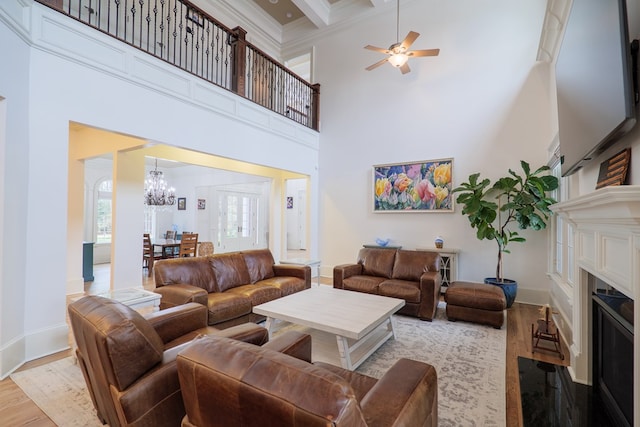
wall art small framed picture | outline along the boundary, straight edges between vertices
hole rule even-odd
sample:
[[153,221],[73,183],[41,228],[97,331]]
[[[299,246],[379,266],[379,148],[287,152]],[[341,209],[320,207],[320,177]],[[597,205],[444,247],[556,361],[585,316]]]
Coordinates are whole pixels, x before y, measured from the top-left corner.
[[177,198],[178,202],[177,209],[180,210],[186,210],[186,198]]
[[382,213],[431,212],[454,212],[452,189],[453,185],[452,178],[453,158],[377,165],[373,166],[373,211]]
[[288,208],[286,209],[293,209],[293,197],[289,196],[286,199],[287,203],[286,207]]
[[200,210],[204,210],[206,206],[206,200],[204,199],[198,199],[197,204],[197,208]]
[[195,10],[191,9],[189,9],[187,13],[186,18],[188,19],[197,25],[201,27],[205,26],[204,25],[204,17],[202,14]]
[[627,176],[631,155],[631,148],[626,148],[613,156],[604,162],[601,163],[599,173],[596,189],[608,186],[624,185],[627,181]]

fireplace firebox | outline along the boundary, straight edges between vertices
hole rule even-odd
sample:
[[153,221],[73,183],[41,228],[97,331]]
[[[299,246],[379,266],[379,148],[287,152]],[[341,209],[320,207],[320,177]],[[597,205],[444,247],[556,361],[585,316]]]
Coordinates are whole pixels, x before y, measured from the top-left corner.
[[592,342],[593,366],[593,385],[595,394],[600,398],[609,415],[614,420],[615,425],[626,426],[633,426],[634,378],[634,354],[633,301],[620,292],[609,289],[596,289],[592,296],[593,304],[593,337]]

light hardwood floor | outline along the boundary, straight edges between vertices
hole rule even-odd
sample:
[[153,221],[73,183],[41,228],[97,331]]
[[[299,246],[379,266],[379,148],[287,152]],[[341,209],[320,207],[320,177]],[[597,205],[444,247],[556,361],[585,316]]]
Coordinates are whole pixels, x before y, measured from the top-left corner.
[[[508,310],[507,321],[507,352],[505,372],[506,378],[506,409],[507,427],[522,427],[522,421],[519,385],[518,356],[527,357],[552,363],[568,365],[568,357],[563,362],[554,352],[531,352],[531,326],[539,317],[539,307],[525,304],[516,303]],[[55,425],[22,391],[10,378],[0,381],[0,418],[2,426],[22,426],[55,427]],[[108,289],[108,281],[109,271],[107,266],[96,266],[94,273],[96,280],[91,284],[85,285],[85,293],[97,293]],[[72,351],[68,350],[27,363],[19,369],[27,369],[61,359],[70,355]],[[154,290],[154,282],[145,275],[143,279],[143,286],[149,290]],[[562,343],[563,353],[568,355],[566,344]],[[331,279],[321,279],[322,283],[331,284]]]

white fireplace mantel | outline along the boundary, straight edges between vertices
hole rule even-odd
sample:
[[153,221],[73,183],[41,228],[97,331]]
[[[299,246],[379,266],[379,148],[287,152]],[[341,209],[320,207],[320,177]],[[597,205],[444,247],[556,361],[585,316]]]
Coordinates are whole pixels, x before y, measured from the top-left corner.
[[552,210],[575,226],[575,260],[578,266],[610,284],[634,300],[640,295],[640,260],[638,259],[640,251],[640,186],[622,186],[606,187],[585,195],[551,206]]
[[[640,295],[640,185],[606,187],[595,191],[551,206],[552,210],[574,226],[574,269],[577,280],[573,287],[572,310],[572,337],[569,343],[571,358],[570,372],[575,381],[591,384],[591,288],[587,272],[602,280],[636,301]],[[640,426],[640,334],[634,334],[634,425]],[[640,325],[640,310],[636,309],[634,313],[634,325]]]
[[605,187],[588,194],[560,203],[551,206],[552,210],[575,224],[588,223],[596,223],[612,225],[619,225],[640,226],[640,184],[631,186],[621,186]]

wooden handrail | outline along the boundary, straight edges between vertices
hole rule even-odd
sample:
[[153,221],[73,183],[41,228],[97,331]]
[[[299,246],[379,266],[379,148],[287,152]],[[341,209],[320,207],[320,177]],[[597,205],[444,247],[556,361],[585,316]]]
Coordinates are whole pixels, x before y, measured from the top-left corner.
[[[261,50],[246,41],[246,31],[240,27],[230,29],[187,0],[35,0],[38,2],[186,71],[317,131],[319,124],[319,103],[320,85],[307,82]],[[288,114],[291,108],[301,114]]]

